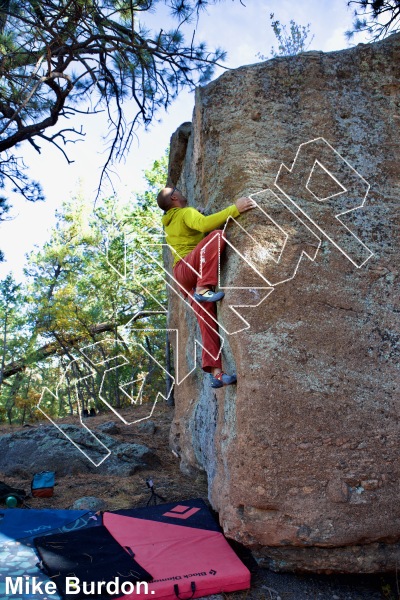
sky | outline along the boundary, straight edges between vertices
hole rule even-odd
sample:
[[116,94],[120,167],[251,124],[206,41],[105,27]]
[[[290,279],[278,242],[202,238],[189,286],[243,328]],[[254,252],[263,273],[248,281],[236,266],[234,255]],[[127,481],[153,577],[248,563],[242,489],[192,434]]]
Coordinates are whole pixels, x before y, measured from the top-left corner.
[[[26,254],[41,246],[49,239],[50,231],[54,225],[56,210],[73,195],[82,194],[90,205],[94,205],[102,165],[105,159],[107,146],[104,139],[107,129],[107,121],[104,113],[99,115],[82,117],[82,124],[85,134],[84,140],[68,146],[68,155],[75,162],[69,165],[60,152],[51,146],[43,147],[40,155],[26,142],[20,146],[20,152],[29,168],[29,174],[41,183],[46,197],[45,202],[30,203],[15,195],[12,199],[13,207],[8,215],[9,220],[0,223],[0,247],[4,252],[6,261],[0,264],[0,280],[11,271],[18,282],[22,280]],[[314,38],[309,49],[327,52],[347,48],[349,44],[345,37],[345,31],[351,28],[352,10],[348,8],[346,0],[306,0],[302,1],[276,0],[223,0],[202,14],[196,28],[196,41],[205,41],[210,49],[220,46],[226,50],[228,55],[225,64],[229,69],[258,62],[257,53],[269,56],[272,44],[276,47],[277,43],[270,25],[270,12],[283,24],[289,25],[290,19],[301,25],[311,24],[311,32]],[[143,173],[167,148],[172,134],[184,121],[191,121],[194,102],[194,93],[183,91],[167,112],[160,112],[148,131],[140,128],[125,160],[114,166],[113,185],[119,197],[126,201],[133,197],[134,193],[144,189]],[[155,13],[146,16],[146,24],[157,30],[166,26],[169,19],[166,7],[161,6]],[[191,37],[194,25],[187,28],[187,40]],[[355,43],[366,42],[365,38],[360,35],[355,39]],[[111,188],[104,188],[103,195],[111,194]],[[213,79],[224,71],[218,68]]]

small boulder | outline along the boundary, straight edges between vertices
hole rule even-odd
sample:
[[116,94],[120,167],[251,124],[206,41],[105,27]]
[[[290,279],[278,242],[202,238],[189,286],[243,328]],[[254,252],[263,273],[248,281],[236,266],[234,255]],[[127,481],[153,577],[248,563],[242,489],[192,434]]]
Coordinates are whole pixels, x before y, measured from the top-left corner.
[[114,435],[120,433],[120,429],[114,421],[108,421],[97,426],[97,429],[103,433],[110,435]]
[[147,420],[145,421],[144,421],[138,425],[138,430],[140,433],[144,433],[152,435],[157,431],[157,427],[153,420]]
[[70,508],[73,510],[88,510],[96,512],[100,510],[104,510],[106,507],[106,503],[101,499],[91,496],[87,496],[77,499]]

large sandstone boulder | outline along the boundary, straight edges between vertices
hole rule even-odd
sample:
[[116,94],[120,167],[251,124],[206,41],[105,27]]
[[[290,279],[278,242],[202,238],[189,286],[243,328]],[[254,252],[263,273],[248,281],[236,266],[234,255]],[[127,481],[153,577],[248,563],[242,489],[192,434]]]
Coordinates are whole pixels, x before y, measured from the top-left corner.
[[[197,92],[191,135],[174,135],[179,148],[171,148],[181,164],[182,144],[188,144],[179,175],[174,164],[170,168],[170,181],[186,192],[192,206],[203,205],[210,213],[221,209],[240,196],[254,194],[260,207],[227,224],[228,245],[221,266],[222,285],[232,288],[218,307],[226,371],[237,368],[238,386],[213,391],[200,369],[183,378],[193,367],[193,339],[201,339],[193,313],[173,293],[170,297],[169,327],[179,330],[179,351],[173,334],[181,381],[175,390],[176,412],[171,434],[171,446],[181,457],[181,469],[190,474],[204,469],[209,480],[209,500],[218,512],[226,535],[252,548],[263,563],[277,570],[365,572],[392,570],[400,563],[399,440],[399,341],[400,35],[393,35],[381,42],[332,53],[308,52],[295,57],[276,59],[230,71]],[[230,305],[246,305],[235,310],[249,323],[247,329]]]

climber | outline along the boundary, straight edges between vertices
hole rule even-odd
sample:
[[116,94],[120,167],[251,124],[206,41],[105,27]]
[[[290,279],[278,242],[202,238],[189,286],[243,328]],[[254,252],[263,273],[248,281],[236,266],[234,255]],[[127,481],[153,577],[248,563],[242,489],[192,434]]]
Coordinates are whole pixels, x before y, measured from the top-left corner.
[[236,383],[236,374],[228,375],[222,369],[220,339],[218,334],[217,313],[215,303],[224,297],[224,292],[214,290],[218,280],[219,256],[226,244],[222,231],[217,228],[223,225],[229,216],[236,217],[241,213],[256,207],[255,201],[247,197],[241,197],[234,203],[223,210],[206,217],[199,211],[187,205],[187,199],[177,188],[166,187],[159,192],[157,199],[158,206],[165,212],[162,220],[166,236],[166,240],[174,255],[173,276],[180,285],[185,298],[189,297],[190,304],[195,312],[200,328],[203,346],[202,359],[202,369],[211,375],[211,387],[217,388]]

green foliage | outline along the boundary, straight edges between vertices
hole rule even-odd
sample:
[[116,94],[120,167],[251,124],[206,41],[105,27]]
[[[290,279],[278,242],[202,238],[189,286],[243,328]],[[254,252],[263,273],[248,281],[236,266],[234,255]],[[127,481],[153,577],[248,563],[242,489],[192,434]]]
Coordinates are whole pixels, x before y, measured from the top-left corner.
[[166,178],[167,180],[168,158],[168,151],[166,151],[162,157],[154,162],[152,168],[144,172],[145,178],[147,185],[147,189],[142,196],[139,196],[137,200],[140,207],[145,211],[150,210],[158,217],[159,215],[159,211],[156,200],[156,197],[160,189],[165,186]]
[[[273,58],[279,56],[293,56],[305,51],[309,48],[314,38],[313,34],[309,40],[311,23],[309,23],[305,26],[297,24],[294,20],[290,20],[290,28],[287,32],[287,26],[280,23],[280,20],[274,20],[274,13],[270,13],[270,17],[272,30],[279,44],[277,50],[273,47],[271,47],[271,57]],[[257,57],[263,60],[267,60],[268,57],[258,52]]]
[[[16,283],[12,275],[8,274],[4,280],[0,282],[0,318],[3,344],[1,361],[4,366],[5,360],[12,359],[15,355],[18,344],[15,343],[18,337],[18,329],[24,326],[25,320],[23,307],[24,305],[24,297],[21,289],[21,285]],[[9,347],[7,344],[7,338],[11,335],[14,341]],[[2,367],[0,373],[0,384],[2,380]]]
[[13,310],[18,302],[19,296],[20,285],[15,282],[11,273],[6,276],[6,277],[0,284],[0,307],[5,314]]
[[392,33],[400,32],[400,0],[352,0],[348,2],[348,6],[356,5],[357,7],[354,11],[353,29],[346,32],[347,39],[352,39],[355,33],[366,32],[370,37],[374,41],[381,39]]
[[[64,204],[57,216],[57,223],[48,241],[41,250],[31,253],[26,270],[27,283],[23,291],[9,276],[0,286],[0,317],[7,310],[9,324],[3,347],[2,385],[0,389],[0,411],[10,422],[32,418],[43,385],[55,393],[59,382],[58,399],[50,395],[44,402],[48,413],[53,417],[76,413],[86,407],[104,408],[99,395],[112,407],[119,408],[129,404],[128,396],[120,390],[129,388],[131,397],[140,393],[142,401],[154,401],[157,393],[165,390],[165,374],[159,366],[165,363],[165,331],[156,331],[166,328],[165,308],[167,304],[165,284],[159,273],[150,269],[140,258],[148,249],[153,260],[162,265],[162,249],[160,235],[160,212],[156,203],[156,193],[166,180],[167,154],[145,172],[148,188],[129,203],[123,204],[114,197],[105,198],[92,213],[83,198],[77,197]],[[92,361],[94,376],[82,381],[84,362],[77,360],[85,355]],[[114,368],[122,356],[126,359],[119,369]],[[122,336],[120,330],[131,323]]]
[[[0,282],[0,321],[2,325],[1,330],[0,361],[0,388],[2,392],[1,396],[0,413],[11,421],[11,411],[16,402],[21,400],[20,388],[22,379],[21,375],[15,378],[11,385],[6,386],[4,383],[4,373],[6,364],[14,362],[19,359],[24,351],[27,347],[27,336],[28,326],[27,317],[24,309],[25,299],[20,285],[16,283],[11,274],[8,274],[4,280]],[[25,415],[28,409],[27,405],[23,409]]]

